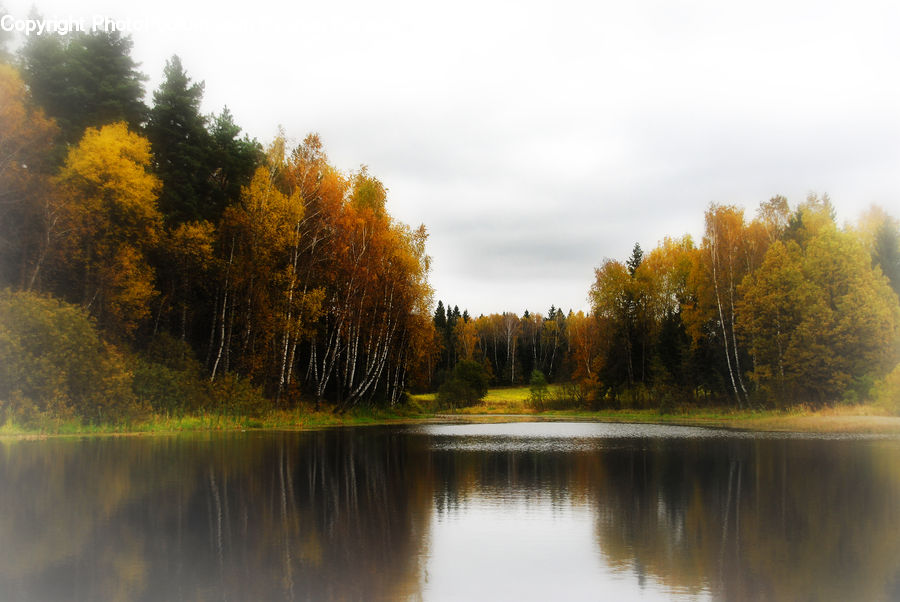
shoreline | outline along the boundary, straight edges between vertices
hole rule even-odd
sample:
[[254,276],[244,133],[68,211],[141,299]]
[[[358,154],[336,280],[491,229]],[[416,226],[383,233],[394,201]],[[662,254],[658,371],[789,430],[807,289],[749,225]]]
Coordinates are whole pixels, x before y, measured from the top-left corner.
[[74,437],[144,436],[259,431],[308,431],[326,428],[402,424],[535,422],[580,422],[646,424],[716,428],[745,432],[765,432],[900,436],[900,416],[890,416],[872,412],[871,406],[799,412],[755,411],[729,411],[715,408],[662,415],[656,410],[604,410],[592,412],[570,410],[486,412],[478,412],[478,406],[461,411],[427,412],[403,414],[376,410],[367,410],[349,414],[282,412],[260,418],[213,416],[188,416],[177,418],[158,416],[134,425],[90,425],[79,427],[72,423],[57,425],[55,429],[27,429],[9,425],[0,426],[0,441]]

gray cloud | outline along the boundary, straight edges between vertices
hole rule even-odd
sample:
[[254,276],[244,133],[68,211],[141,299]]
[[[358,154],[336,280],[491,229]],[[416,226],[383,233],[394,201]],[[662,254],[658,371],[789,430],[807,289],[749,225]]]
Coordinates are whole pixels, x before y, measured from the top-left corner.
[[[900,11],[896,2],[869,0],[841,6],[813,1],[762,0],[741,5],[713,0],[685,3],[671,1],[518,3],[466,0],[448,6],[409,1],[365,2],[361,0],[284,6],[274,2],[195,4],[166,1],[139,9],[151,18],[185,20],[191,35],[159,28],[135,33],[135,54],[156,87],[166,57],[178,52],[193,77],[206,80],[206,110],[218,111],[227,103],[243,128],[266,142],[281,124],[297,141],[310,131],[320,131],[333,164],[348,171],[365,162],[389,189],[391,213],[408,223],[428,225],[436,295],[475,312],[545,310],[552,304],[584,309],[594,269],[606,257],[625,258],[636,241],[648,250],[666,235],[701,234],[703,211],[710,202],[739,203],[752,215],[757,203],[779,193],[798,203],[811,191],[830,193],[842,220],[852,219],[873,201],[896,213],[900,196],[900,80],[893,76],[900,53],[900,38],[894,34]],[[132,16],[139,10],[105,0],[44,0],[39,7],[47,16],[77,12]],[[10,11],[27,15],[31,0],[4,1]]]

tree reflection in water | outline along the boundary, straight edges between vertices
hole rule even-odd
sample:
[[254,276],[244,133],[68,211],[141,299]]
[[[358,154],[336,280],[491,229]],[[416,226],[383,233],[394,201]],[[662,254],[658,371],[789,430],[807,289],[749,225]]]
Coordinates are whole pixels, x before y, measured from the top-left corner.
[[897,440],[827,440],[761,437],[609,437],[558,439],[455,436],[422,429],[371,428],[302,432],[1,442],[0,456],[0,597],[12,600],[100,599],[233,600],[260,599],[369,600],[407,598],[440,593],[427,588],[430,552],[440,545],[434,523],[450,512],[461,520],[487,502],[496,510],[523,498],[536,507],[584,509],[594,530],[596,562],[631,580],[635,591],[650,578],[663,592],[708,593],[722,599],[896,599],[900,597],[900,446]]

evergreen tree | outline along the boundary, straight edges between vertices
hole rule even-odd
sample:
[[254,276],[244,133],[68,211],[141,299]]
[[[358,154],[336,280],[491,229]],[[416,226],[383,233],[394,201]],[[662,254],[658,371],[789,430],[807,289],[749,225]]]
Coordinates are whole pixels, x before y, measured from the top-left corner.
[[160,209],[170,222],[175,223],[204,219],[211,220],[216,217],[217,212],[212,199],[211,175],[212,140],[206,129],[206,121],[199,111],[204,87],[203,82],[193,83],[186,73],[178,56],[174,56],[167,63],[164,72],[165,78],[159,89],[154,94],[154,105],[150,112],[147,128],[147,136],[151,143],[156,162],[156,172],[164,184],[158,201]]
[[215,118],[210,131],[211,141],[211,164],[214,168],[212,174],[212,209],[217,217],[225,207],[234,203],[240,198],[241,188],[248,185],[257,166],[262,162],[264,155],[261,146],[255,139],[251,140],[246,135],[240,139],[241,128],[235,124],[231,113],[226,106],[220,115]]
[[636,271],[643,261],[643,252],[639,243],[635,243],[631,256],[626,263],[629,272],[631,276],[634,276]]
[[439,300],[435,313],[434,318],[434,323],[436,330],[440,333],[446,332],[447,319],[444,307],[443,302]]
[[900,234],[895,223],[885,219],[876,233],[875,244],[872,255],[873,263],[879,266],[888,280],[893,291],[900,297]]
[[78,141],[87,127],[97,127],[124,120],[132,130],[137,130],[145,121],[147,109],[143,102],[145,75],[139,72],[130,54],[133,46],[131,38],[116,32],[99,32],[77,33],[70,36],[45,35],[41,36],[29,36],[22,52],[22,68],[23,76],[35,101],[58,123],[64,140],[70,144]]

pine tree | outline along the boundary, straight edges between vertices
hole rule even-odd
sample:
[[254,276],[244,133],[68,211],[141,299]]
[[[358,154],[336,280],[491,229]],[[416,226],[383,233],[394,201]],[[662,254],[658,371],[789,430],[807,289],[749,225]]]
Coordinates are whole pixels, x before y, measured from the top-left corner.
[[165,78],[159,89],[154,94],[154,105],[150,112],[147,128],[147,136],[151,143],[156,162],[156,172],[164,184],[159,201],[160,209],[170,223],[178,223],[202,219],[211,220],[218,216],[212,199],[211,168],[212,142],[200,109],[204,86],[203,82],[193,83],[186,73],[178,56],[174,56],[167,63],[164,72]]
[[23,76],[34,99],[59,124],[64,141],[73,144],[79,140],[87,127],[97,127],[124,120],[132,130],[138,130],[145,120],[148,111],[143,102],[145,75],[138,71],[138,65],[131,57],[132,39],[117,32],[98,31],[67,36],[29,36],[22,52],[22,64]]
[[256,168],[262,162],[264,155],[261,146],[255,139],[251,140],[246,135],[240,139],[241,128],[235,124],[231,113],[226,106],[220,115],[216,117],[210,131],[211,141],[210,160],[213,167],[212,178],[212,210],[215,218],[229,205],[233,204],[240,199],[241,189],[249,184]]
[[881,225],[876,233],[875,244],[872,255],[873,263],[879,266],[886,277],[895,293],[900,297],[900,234],[895,223],[885,220]]
[[443,333],[446,329],[447,323],[447,319],[444,307],[443,302],[439,300],[435,313],[434,318],[434,324],[439,333]]
[[626,263],[629,272],[631,276],[634,276],[636,271],[643,261],[643,252],[639,243],[635,243],[631,256]]

